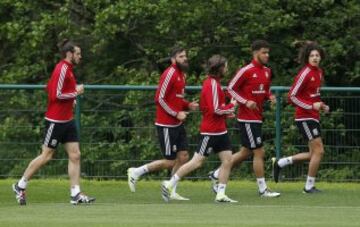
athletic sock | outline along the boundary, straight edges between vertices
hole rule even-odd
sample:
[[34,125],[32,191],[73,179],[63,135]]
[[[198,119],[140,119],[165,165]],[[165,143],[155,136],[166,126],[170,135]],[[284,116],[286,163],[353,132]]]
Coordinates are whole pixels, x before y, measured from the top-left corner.
[[71,196],[74,197],[79,193],[82,192],[80,190],[80,186],[79,185],[75,185],[71,187]]
[[174,195],[176,192],[177,187],[178,183],[178,181],[172,188],[171,194]]
[[180,179],[180,177],[176,174],[174,174],[169,181],[169,185],[173,190],[174,186],[175,188],[177,184]]
[[24,176],[18,181],[18,183],[17,184],[19,188],[24,189],[26,189],[28,181]]
[[265,183],[265,178],[257,178],[257,182],[260,194],[261,193],[263,193],[267,188],[266,181]]
[[220,167],[219,169],[218,167],[218,169],[214,171],[213,175],[215,178],[219,178]]
[[278,161],[279,168],[280,167],[282,168],[288,165],[294,164],[293,163],[293,159],[290,155],[289,157],[282,158],[279,160]]
[[223,184],[219,183],[218,186],[218,192],[216,193],[221,194],[225,194],[226,186],[226,184]]
[[135,168],[134,173],[137,177],[139,177],[149,172],[147,165],[146,164],[137,168]]
[[307,178],[305,186],[305,190],[309,190],[314,187],[315,183],[315,177],[313,177],[307,176]]

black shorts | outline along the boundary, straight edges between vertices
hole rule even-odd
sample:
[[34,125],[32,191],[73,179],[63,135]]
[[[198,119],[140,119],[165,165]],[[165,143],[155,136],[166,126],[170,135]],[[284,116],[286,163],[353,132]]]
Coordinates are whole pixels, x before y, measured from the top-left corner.
[[320,126],[319,122],[318,122],[314,120],[306,120],[302,121],[296,121],[297,126],[300,132],[303,136],[306,141],[310,141],[318,137],[321,137],[321,133]]
[[218,135],[201,135],[200,143],[199,144],[196,152],[201,155],[206,157],[210,155],[212,152],[217,153],[228,150],[232,151],[231,150],[231,143],[227,132],[226,134]]
[[43,145],[44,145],[50,148],[56,149],[59,143],[75,142],[79,142],[79,138],[76,125],[74,120],[72,120],[68,122],[63,123],[59,123],[53,122],[46,120],[45,123],[45,131]]
[[176,153],[179,151],[183,151],[188,150],[188,144],[186,132],[183,124],[179,125],[181,126],[174,127],[170,127],[156,126],[158,134],[158,136],[160,144],[161,151],[166,160],[175,160],[176,158]]
[[263,146],[262,135],[262,123],[244,122],[238,122],[238,126],[240,131],[241,139],[242,146],[243,146],[251,150],[258,149],[256,148],[260,148]]

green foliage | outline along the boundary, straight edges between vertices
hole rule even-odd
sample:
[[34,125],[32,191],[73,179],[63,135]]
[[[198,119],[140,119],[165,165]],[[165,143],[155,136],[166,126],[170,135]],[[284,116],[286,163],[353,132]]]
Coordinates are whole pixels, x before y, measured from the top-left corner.
[[[200,85],[204,75],[203,64],[209,56],[216,53],[224,54],[229,60],[230,72],[223,81],[224,85],[239,67],[247,63],[251,58],[249,46],[254,39],[262,38],[267,40],[272,44],[270,65],[274,73],[273,85],[290,85],[298,69],[298,65],[294,60],[298,51],[293,47],[293,41],[309,39],[319,41],[326,49],[327,57],[323,63],[327,85],[340,86],[360,86],[360,65],[359,60],[360,38],[359,20],[360,4],[355,0],[318,0],[267,0],[261,1],[227,0],[193,1],[165,0],[76,0],[42,1],[3,0],[0,3],[0,83],[12,83],[45,84],[60,57],[56,44],[64,38],[71,38],[79,43],[83,52],[83,63],[74,69],[79,83],[98,84],[156,85],[161,71],[167,66],[166,58],[171,47],[176,43],[187,47],[191,66],[187,79],[188,85]],[[159,156],[153,121],[154,115],[153,92],[126,91],[120,94],[115,92],[111,93],[88,91],[83,98],[82,131],[82,142],[90,145],[83,145],[82,150],[87,165],[92,166],[95,160],[104,159],[124,160],[134,158],[142,160],[151,159]],[[1,112],[0,119],[2,126],[0,133],[1,141],[32,141],[30,146],[6,144],[0,151],[1,157],[9,157],[8,150],[18,151],[13,156],[29,158],[35,155],[42,137],[42,121],[45,104],[44,92],[38,93],[11,91],[7,99],[0,100],[1,109],[13,109],[30,110],[26,112]],[[284,116],[281,123],[283,130],[283,155],[300,151],[301,147],[291,145],[298,140],[299,135],[292,119],[292,107],[283,104]],[[349,133],[344,129],[351,123],[344,122],[343,111],[348,111],[345,107],[333,112],[323,124],[324,128],[340,130],[341,144],[345,144]],[[266,148],[270,151],[274,151],[274,110],[267,108],[264,134],[266,139]],[[187,122],[187,130],[191,138],[192,149],[196,148],[198,130],[199,114],[195,112]],[[126,163],[115,161],[106,170],[121,171],[127,168]],[[198,92],[191,92],[189,99],[198,98]],[[16,124],[23,125],[27,130],[11,127]],[[58,152],[57,158],[64,158],[64,153]],[[338,105],[347,106],[346,100]],[[132,131],[130,127],[143,128]],[[325,138],[332,135],[325,131]]]

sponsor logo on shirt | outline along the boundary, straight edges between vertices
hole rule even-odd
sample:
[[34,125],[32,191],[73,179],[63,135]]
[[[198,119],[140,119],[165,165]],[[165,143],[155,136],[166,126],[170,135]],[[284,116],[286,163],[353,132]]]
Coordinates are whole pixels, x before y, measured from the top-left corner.
[[251,92],[254,94],[265,94],[266,92],[264,89],[264,84],[260,84],[258,88],[258,90],[255,90]]

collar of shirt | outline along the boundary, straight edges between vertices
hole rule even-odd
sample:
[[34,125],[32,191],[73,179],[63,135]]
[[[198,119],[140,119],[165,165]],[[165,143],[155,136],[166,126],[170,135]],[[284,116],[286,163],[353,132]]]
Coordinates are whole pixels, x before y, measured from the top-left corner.
[[260,63],[254,59],[253,59],[251,63],[256,67],[261,68],[261,70],[264,66]]
[[217,82],[220,82],[220,77],[219,76],[215,76],[210,74],[208,74],[208,77],[211,78],[215,79]]
[[315,70],[319,70],[319,67],[315,66],[312,65],[308,63],[308,64],[305,65],[311,69]]
[[62,60],[62,62],[63,62],[71,68],[73,67],[73,64],[65,60]]

